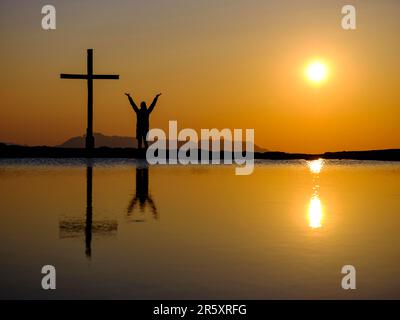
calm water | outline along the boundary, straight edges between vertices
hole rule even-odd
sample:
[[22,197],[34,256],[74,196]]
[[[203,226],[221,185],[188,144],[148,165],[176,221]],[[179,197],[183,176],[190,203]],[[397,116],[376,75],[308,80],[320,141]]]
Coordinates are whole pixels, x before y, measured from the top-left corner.
[[[1,160],[0,166],[1,221],[0,230],[0,253],[1,259],[0,298],[121,298],[125,299],[220,298],[230,299],[329,298],[400,298],[400,164],[383,162],[331,161],[309,163],[305,161],[275,162],[258,162],[252,176],[235,176],[233,166],[155,166],[147,168],[133,161],[115,160],[95,160],[91,163],[81,160],[55,161],[45,160]],[[54,292],[41,290],[41,267],[47,264],[55,265],[57,272],[57,288]],[[341,288],[341,267],[348,263],[357,268],[357,290],[345,291]]]

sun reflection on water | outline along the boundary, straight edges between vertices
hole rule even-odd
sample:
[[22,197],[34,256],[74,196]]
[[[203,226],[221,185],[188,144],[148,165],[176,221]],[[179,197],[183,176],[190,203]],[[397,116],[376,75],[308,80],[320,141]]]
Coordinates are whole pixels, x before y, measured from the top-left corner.
[[316,160],[308,161],[308,165],[311,172],[317,174],[319,174],[321,171],[324,164],[324,160],[322,159],[318,159]]
[[322,205],[319,197],[316,193],[311,199],[309,205],[308,213],[309,227],[314,229],[319,228],[322,226],[323,214]]
[[323,215],[323,209],[319,194],[319,174],[323,168],[324,162],[322,158],[317,160],[309,161],[307,162],[309,169],[313,175],[313,194],[310,200],[308,210],[308,224],[310,228],[315,229],[322,227]]

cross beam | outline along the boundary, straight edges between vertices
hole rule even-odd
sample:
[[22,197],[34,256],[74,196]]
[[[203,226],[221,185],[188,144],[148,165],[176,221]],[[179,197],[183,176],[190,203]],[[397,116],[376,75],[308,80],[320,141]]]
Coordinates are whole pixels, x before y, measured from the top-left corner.
[[87,80],[88,96],[87,94],[88,101],[87,99],[88,108],[87,119],[86,142],[86,149],[90,150],[94,148],[93,123],[93,79],[119,79],[119,75],[106,75],[98,74],[100,75],[93,74],[93,49],[87,49],[87,74],[60,74],[60,78],[65,79],[82,79]]
[[[89,78],[88,75],[84,74],[60,74],[60,78],[67,79],[87,79]],[[92,75],[91,78],[94,79],[119,79],[119,76],[117,75]]]

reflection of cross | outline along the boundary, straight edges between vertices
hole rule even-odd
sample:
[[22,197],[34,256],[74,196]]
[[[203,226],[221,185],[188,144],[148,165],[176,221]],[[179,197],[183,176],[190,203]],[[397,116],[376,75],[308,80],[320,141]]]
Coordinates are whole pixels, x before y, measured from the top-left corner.
[[61,220],[59,224],[60,238],[76,237],[84,233],[85,237],[85,252],[87,257],[90,258],[92,250],[92,238],[95,234],[104,236],[108,235],[112,235],[117,232],[118,224],[116,220],[93,220],[93,206],[92,202],[93,198],[93,165],[90,159],[87,163],[86,172],[86,217],[84,220],[80,218],[70,218]]
[[93,49],[87,49],[87,74],[60,74],[60,78],[67,79],[86,79],[88,88],[88,108],[87,121],[86,142],[86,149],[94,149],[93,122],[93,79],[119,79],[119,75],[97,75],[93,74]]

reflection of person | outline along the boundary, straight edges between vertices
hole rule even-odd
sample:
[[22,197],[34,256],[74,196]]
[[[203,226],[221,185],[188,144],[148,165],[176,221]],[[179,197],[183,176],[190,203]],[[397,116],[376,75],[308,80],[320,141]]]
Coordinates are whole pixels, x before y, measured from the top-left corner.
[[128,98],[131,105],[136,114],[137,118],[136,133],[136,138],[138,141],[138,148],[141,149],[142,147],[142,139],[146,149],[148,146],[148,142],[147,144],[146,136],[149,130],[149,118],[150,114],[153,110],[161,93],[157,94],[154,99],[149,108],[146,107],[146,102],[142,101],[140,104],[140,110],[137,106],[129,93],[124,93]]
[[155,219],[157,219],[157,210],[154,202],[149,193],[149,175],[147,167],[140,167],[142,168],[136,167],[136,189],[135,194],[130,203],[127,209],[128,214],[132,213],[138,201],[141,212],[142,211],[143,213],[147,203],[150,207],[152,212]]

